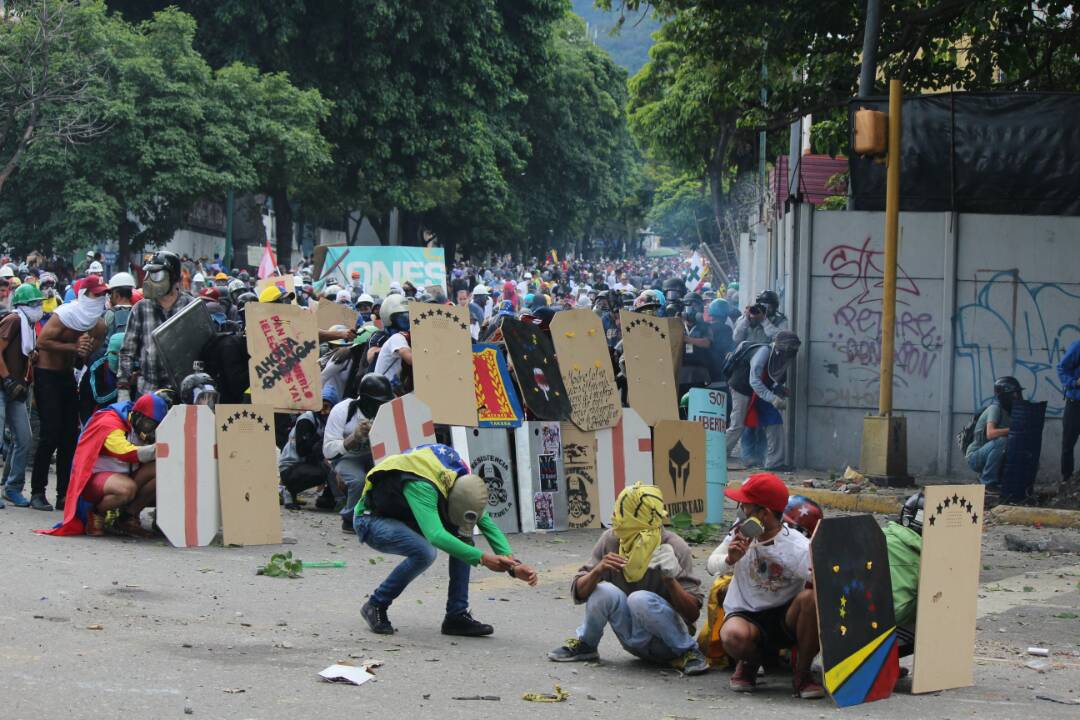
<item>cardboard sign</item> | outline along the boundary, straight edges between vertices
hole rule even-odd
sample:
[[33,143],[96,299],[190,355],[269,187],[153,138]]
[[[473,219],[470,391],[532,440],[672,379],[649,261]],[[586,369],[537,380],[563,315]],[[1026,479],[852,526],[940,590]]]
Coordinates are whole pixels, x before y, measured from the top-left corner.
[[359,272],[362,286],[366,292],[383,297],[387,296],[392,282],[403,284],[410,281],[416,287],[446,286],[446,270],[443,248],[392,246],[344,246],[340,247],[328,247],[323,254],[320,278],[323,282],[336,282],[346,287],[350,285],[352,272]]
[[292,304],[296,304],[295,293],[295,276],[291,274],[280,276],[271,276],[258,280],[255,287],[255,296],[261,295],[262,290],[271,285],[277,285],[284,288],[284,293],[294,293]]
[[267,405],[216,405],[215,418],[218,453],[218,467],[223,533],[223,544],[228,545],[252,545],[281,544],[282,530],[278,492],[279,478],[275,445],[273,408]]
[[327,330],[336,325],[343,325],[349,329],[355,328],[358,316],[358,312],[347,306],[326,299],[318,303],[316,310],[318,330]]
[[926,486],[919,576],[912,692],[921,693],[974,685],[973,670],[985,488],[979,484]]
[[688,420],[701,424],[705,431],[706,443],[706,482],[707,498],[706,519],[708,523],[721,524],[723,515],[724,490],[727,484],[726,420],[727,416],[727,396],[724,391],[704,388],[692,388],[689,392]]
[[562,449],[558,423],[532,421],[524,423],[514,431],[515,456],[521,528],[525,532],[568,529],[568,503],[562,457]]
[[671,318],[665,318],[668,326],[668,341],[671,349],[673,373],[674,377],[678,378],[684,357],[685,349],[685,327],[682,318],[676,317]]
[[157,523],[173,547],[207,546],[212,542],[221,526],[221,510],[219,493],[215,423],[214,412],[206,405],[177,405],[172,408],[157,429],[156,492]]
[[413,373],[416,397],[429,406],[434,422],[451,425],[477,426],[473,370],[473,361],[468,309],[463,307],[413,302],[409,304],[411,346],[413,359]]
[[429,407],[411,392],[380,406],[371,427],[370,440],[373,460],[376,464],[386,457],[400,453],[417,446],[436,442],[434,424]]
[[629,403],[652,428],[661,420],[678,420],[677,389],[672,361],[669,327],[666,319],[622,311],[620,316],[623,333],[623,357],[626,369]]
[[694,524],[704,523],[706,514],[706,452],[704,428],[697,422],[663,420],[655,425],[653,439],[653,466],[654,484],[662,489],[669,518],[684,512],[689,513]]
[[811,550],[825,688],[838,706],[844,707],[886,698],[890,695],[899,674],[898,647],[895,624],[891,580],[885,537],[872,514],[822,519],[812,539]]
[[608,525],[614,510],[615,499],[624,488],[637,482],[648,485],[653,484],[652,431],[633,408],[623,408],[621,419],[614,427],[597,431],[597,474],[600,517],[603,524]]
[[470,466],[473,473],[484,479],[488,489],[487,513],[504,533],[516,533],[520,531],[512,455],[510,447],[510,433],[504,428],[469,428],[453,427],[452,434],[454,448]]
[[305,410],[319,410],[322,404],[321,375],[318,360],[318,329],[315,314],[297,306],[265,303],[249,303],[245,308],[247,342],[252,403],[286,411]]
[[595,432],[586,432],[581,430],[573,423],[565,422],[561,424],[562,454],[567,489],[568,507],[568,524],[571,529],[601,528],[599,493],[597,479],[597,437]]
[[516,380],[521,390],[522,400],[535,417],[544,420],[560,421],[570,419],[571,409],[570,400],[564,385],[551,340],[543,331],[533,325],[524,323],[516,318],[507,317],[502,320],[501,327],[504,340]]
[[581,309],[557,312],[551,322],[550,330],[562,378],[571,402],[571,421],[584,432],[613,427],[621,416],[621,401],[613,370],[602,324],[598,315],[590,310]]
[[484,428],[509,428],[518,427],[524,419],[524,414],[510,375],[506,360],[499,345],[474,343],[472,347],[474,374],[474,387],[478,426]]

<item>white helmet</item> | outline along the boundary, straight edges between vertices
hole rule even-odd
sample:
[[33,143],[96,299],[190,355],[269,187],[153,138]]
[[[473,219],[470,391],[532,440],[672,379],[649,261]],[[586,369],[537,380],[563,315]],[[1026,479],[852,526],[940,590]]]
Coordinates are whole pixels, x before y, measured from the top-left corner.
[[192,283],[205,283],[205,276],[201,272],[195,274],[192,278]]
[[14,271],[10,265],[5,265],[2,267],[0,267],[0,277],[7,278],[14,277]]
[[357,305],[366,303],[370,305],[374,305],[374,298],[370,294],[366,293],[362,293],[359,297],[357,301]]
[[134,278],[130,273],[124,272],[118,272],[111,277],[108,283],[110,289],[127,288],[134,288],[136,284]]
[[483,284],[479,284],[473,288],[472,293],[474,295],[481,295],[485,296],[490,295],[490,289]]
[[381,305],[379,314],[384,326],[389,327],[392,316],[399,313],[408,312],[407,303],[407,299],[402,295],[395,294],[387,296]]
[[88,274],[100,274],[104,272],[104,269],[101,263],[96,260],[88,264],[87,271]]

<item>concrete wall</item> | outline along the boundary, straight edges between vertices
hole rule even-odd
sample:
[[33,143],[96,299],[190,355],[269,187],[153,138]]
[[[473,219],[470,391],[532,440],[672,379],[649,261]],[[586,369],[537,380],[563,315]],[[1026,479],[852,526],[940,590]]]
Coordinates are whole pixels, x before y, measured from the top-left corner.
[[[969,473],[952,440],[977,408],[990,401],[994,377],[1010,374],[1018,377],[1029,399],[1050,401],[1039,477],[1057,478],[1063,401],[1055,367],[1069,344],[1080,336],[1080,218],[903,213],[900,220],[894,408],[908,419],[908,462],[914,475]],[[793,326],[804,339],[791,441],[796,464],[823,469],[838,469],[859,463],[862,417],[878,407],[884,215],[864,212],[815,212],[808,206],[799,206],[780,223],[775,248],[791,257],[785,266],[794,272],[774,278],[777,286],[792,285],[784,300],[791,303]]]

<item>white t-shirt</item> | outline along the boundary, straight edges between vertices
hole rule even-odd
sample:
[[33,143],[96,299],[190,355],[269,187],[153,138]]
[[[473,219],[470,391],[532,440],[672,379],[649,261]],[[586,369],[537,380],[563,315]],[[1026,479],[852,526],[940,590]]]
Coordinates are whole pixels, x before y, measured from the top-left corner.
[[337,403],[331,410],[327,418],[323,438],[323,455],[330,461],[340,456],[353,454],[344,448],[344,440],[350,436],[361,421],[367,419],[359,408],[352,418],[347,420],[349,406],[355,400],[348,398]]
[[[724,612],[728,614],[738,611],[756,612],[785,605],[804,589],[811,576],[811,562],[808,539],[800,533],[785,527],[772,540],[765,543],[753,542],[744,557],[735,564],[733,580],[728,588],[724,603]],[[709,570],[715,569],[710,557]]]
[[398,352],[401,348],[409,346],[404,333],[394,333],[382,346],[377,357],[374,373],[386,376],[392,383],[399,378],[402,361]]

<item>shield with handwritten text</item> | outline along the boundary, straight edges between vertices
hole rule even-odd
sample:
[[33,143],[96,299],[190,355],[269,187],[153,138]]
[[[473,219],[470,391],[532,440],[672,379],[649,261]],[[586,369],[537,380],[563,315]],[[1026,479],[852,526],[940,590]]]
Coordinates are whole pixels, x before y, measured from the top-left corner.
[[571,403],[563,381],[551,339],[539,327],[508,317],[502,320],[503,337],[516,380],[521,390],[522,401],[538,419],[558,421],[571,419]]
[[270,303],[249,303],[245,308],[247,345],[249,357],[251,399],[253,404],[265,404],[282,411],[319,410],[322,406],[320,369],[318,363],[318,326],[316,314],[298,306]]
[[571,401],[571,420],[582,431],[593,431],[614,426],[621,417],[621,401],[602,324],[598,315],[590,310],[579,309],[558,312],[551,321],[550,330],[562,377]]

